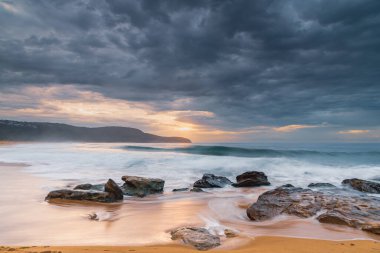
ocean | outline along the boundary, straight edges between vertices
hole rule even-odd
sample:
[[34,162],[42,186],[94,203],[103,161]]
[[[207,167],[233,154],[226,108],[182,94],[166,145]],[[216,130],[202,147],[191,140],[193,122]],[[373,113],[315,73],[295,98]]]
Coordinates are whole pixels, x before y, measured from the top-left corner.
[[267,174],[273,186],[290,183],[296,186],[304,187],[313,182],[327,182],[339,186],[343,179],[356,177],[366,179],[373,179],[380,178],[380,144],[354,144],[350,143],[340,144],[320,144],[316,145],[296,144],[251,144],[243,143],[221,144],[163,144],[67,143],[41,143],[37,144],[22,144],[0,147],[0,161],[7,162],[25,163],[31,165],[26,171],[32,174],[56,180],[73,181],[80,183],[93,182],[102,182],[108,178],[118,179],[125,175],[132,175],[163,178],[166,182],[167,190],[180,187],[188,187],[204,173],[213,173],[221,176],[225,176],[234,181],[237,175],[250,170],[262,171]]

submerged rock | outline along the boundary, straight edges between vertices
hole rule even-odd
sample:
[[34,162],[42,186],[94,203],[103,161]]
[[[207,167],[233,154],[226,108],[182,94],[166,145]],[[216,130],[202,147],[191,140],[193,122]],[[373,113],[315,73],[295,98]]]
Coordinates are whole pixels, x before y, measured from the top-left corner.
[[270,185],[270,184],[265,173],[256,171],[249,171],[237,176],[236,179],[237,183],[234,183],[233,186],[236,187],[253,187],[257,186]]
[[82,200],[99,202],[103,202],[108,203],[117,201],[117,199],[111,194],[107,192],[87,192],[83,191],[65,190],[54,190],[56,191],[52,191],[46,196],[45,200],[50,201],[48,200],[55,199],[77,200]]
[[189,188],[178,188],[171,190],[174,192],[178,192],[189,191]]
[[358,195],[346,195],[336,192],[335,194],[315,191],[308,189],[288,187],[280,187],[266,192],[259,196],[258,200],[247,209],[247,214],[250,219],[256,221],[260,221],[267,220],[281,214],[294,215],[302,218],[306,218],[314,216],[322,212],[317,218],[321,223],[326,223],[350,226],[350,227],[359,228],[372,233],[380,233],[380,198]]
[[196,181],[193,186],[199,188],[221,188],[226,186],[227,185],[231,185],[232,183],[228,178],[221,176],[216,176],[213,174],[204,174],[202,178],[202,179]]
[[123,200],[123,192],[119,186],[111,179],[109,179],[105,185],[105,187],[104,191],[109,193],[114,198],[117,200]]
[[200,188],[195,187],[191,189],[190,192],[205,192]]
[[335,188],[336,186],[332,184],[328,183],[310,183],[308,186],[308,187],[313,188]]
[[165,182],[164,180],[155,178],[148,178],[133,176],[123,176],[122,179],[125,183],[122,187],[123,193],[126,195],[134,196],[143,197],[147,195],[157,193],[161,193],[163,190]]
[[171,232],[171,236],[172,240],[176,240],[180,239],[186,244],[192,245],[194,247],[199,250],[207,250],[216,247],[220,245],[220,238],[217,236],[211,234],[208,230],[204,228],[192,227],[182,227],[184,228],[179,228],[172,231]]
[[354,178],[352,179],[346,179],[342,181],[342,184],[351,186],[352,188],[362,192],[375,193],[380,193],[380,183],[377,183],[365,180]]

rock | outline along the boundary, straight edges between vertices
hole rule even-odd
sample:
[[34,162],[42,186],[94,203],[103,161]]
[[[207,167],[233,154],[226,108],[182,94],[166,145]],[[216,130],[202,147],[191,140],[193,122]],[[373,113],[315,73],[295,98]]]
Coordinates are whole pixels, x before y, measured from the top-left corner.
[[230,229],[225,229],[224,231],[224,235],[225,234],[227,238],[231,238],[236,237],[238,236],[236,232]]
[[86,192],[82,191],[66,190],[55,190],[55,191],[48,192],[50,193],[46,196],[45,200],[50,201],[48,200],[55,199],[77,200],[82,200],[99,202],[103,202],[108,203],[117,201],[114,196],[107,192]]
[[344,225],[352,227],[357,227],[355,220],[352,220],[337,211],[329,211],[325,213],[318,216],[317,219],[319,222],[324,223],[335,224],[340,225]]
[[111,179],[109,179],[105,185],[105,189],[104,191],[109,193],[114,199],[119,200],[123,200],[123,192],[119,186]]
[[188,188],[179,188],[171,190],[174,192],[178,192],[187,191],[190,189]]
[[352,188],[362,192],[375,193],[380,193],[380,183],[377,183],[360,179],[354,178],[352,179],[346,179],[342,181],[342,184],[351,186]]
[[328,183],[311,183],[307,186],[310,188],[335,188],[336,186],[332,184]]
[[295,187],[291,184],[285,184],[280,187]]
[[202,178],[202,179],[196,181],[193,186],[199,188],[221,188],[227,185],[231,185],[232,183],[228,178],[221,176],[216,176],[213,174],[204,174]]
[[74,190],[89,190],[104,191],[104,184],[97,184],[95,185],[87,183],[85,184],[81,184],[74,187]]
[[161,179],[152,178],[148,178],[133,176],[123,176],[122,179],[125,183],[122,187],[123,193],[126,195],[134,196],[143,197],[147,195],[156,193],[160,193],[162,192],[164,187],[165,181]]
[[280,187],[273,190],[266,192],[259,196],[257,202],[252,205],[247,209],[247,213],[248,217],[252,220],[259,221],[266,220],[276,216],[282,214],[294,215],[300,217],[310,217],[314,215],[321,209],[321,205],[317,200],[318,195],[311,190],[293,187]]
[[90,190],[92,188],[92,184],[81,184],[76,186],[75,185],[74,190]]
[[217,236],[211,234],[208,230],[204,228],[192,227],[182,227],[184,228],[179,228],[172,231],[171,232],[171,236],[172,240],[176,240],[180,239],[186,244],[192,245],[194,247],[199,250],[207,250],[216,247],[220,245],[220,238]]
[[373,224],[369,223],[364,225],[363,224],[362,230],[376,234],[380,234],[380,224]]
[[281,214],[293,215],[303,218],[311,217],[321,213],[317,218],[322,223],[326,223],[344,225],[364,230],[369,232],[376,233],[380,233],[380,199],[375,197],[359,195],[349,195],[345,192],[338,189],[333,193],[313,191],[309,189],[286,187],[279,187],[273,190],[268,191],[259,196],[258,200],[247,209],[247,214],[250,219],[256,221],[260,221],[267,220]]
[[92,214],[88,214],[88,218],[91,220],[95,220],[98,221],[99,219],[98,215],[95,213],[90,213]]
[[233,186],[236,187],[253,187],[257,186],[270,185],[266,175],[262,172],[254,171],[249,171],[251,172],[246,172],[236,177],[237,183],[234,183]]
[[190,192],[205,192],[200,188],[195,187],[191,189]]

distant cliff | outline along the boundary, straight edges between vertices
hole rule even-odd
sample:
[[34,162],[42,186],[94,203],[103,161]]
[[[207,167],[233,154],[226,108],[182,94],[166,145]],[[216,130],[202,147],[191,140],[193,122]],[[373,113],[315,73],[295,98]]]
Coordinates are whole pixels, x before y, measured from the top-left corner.
[[13,141],[34,141],[57,142],[73,141],[74,142],[128,142],[151,143],[188,143],[192,142],[188,139],[180,137],[164,137],[146,133],[138,129],[125,127],[115,127],[115,126],[91,128],[87,127],[78,127],[66,124],[52,123],[28,122],[24,122],[5,120],[0,120],[0,140]]

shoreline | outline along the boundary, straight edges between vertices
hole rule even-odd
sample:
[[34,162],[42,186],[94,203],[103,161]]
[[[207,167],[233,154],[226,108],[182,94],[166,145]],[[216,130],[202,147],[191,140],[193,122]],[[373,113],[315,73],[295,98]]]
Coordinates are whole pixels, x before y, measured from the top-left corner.
[[[261,236],[259,237],[251,238],[249,242],[240,247],[233,248],[219,247],[207,251],[212,252],[259,253],[318,253],[322,252],[339,253],[354,253],[358,252],[375,253],[380,253],[380,242],[373,240],[351,240],[335,241],[312,239],[295,238],[287,237]],[[9,251],[25,253],[30,252],[44,252],[79,253],[92,252],[90,253],[111,252],[115,252],[122,253],[126,252],[165,253],[178,253],[199,252],[198,250],[180,243],[167,244],[144,246],[28,246],[21,246],[16,247],[8,246],[0,246],[0,252],[9,252]]]

